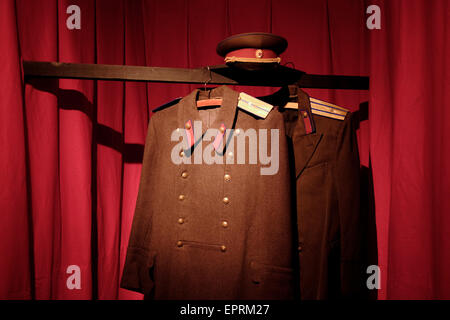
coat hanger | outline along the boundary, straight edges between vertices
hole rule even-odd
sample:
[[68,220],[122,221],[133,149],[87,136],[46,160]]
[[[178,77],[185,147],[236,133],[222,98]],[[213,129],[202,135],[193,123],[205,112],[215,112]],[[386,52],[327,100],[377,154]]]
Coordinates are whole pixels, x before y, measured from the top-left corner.
[[[295,95],[289,95],[288,101],[284,107],[286,109],[297,109],[298,111],[298,94],[293,94]],[[292,68],[295,69],[295,64],[292,62],[287,62],[283,65],[286,66],[291,65]],[[296,85],[299,86],[299,82],[297,81]]]
[[[198,100],[196,101],[197,108],[215,106],[221,106],[222,104],[223,99],[218,97],[216,98],[210,98],[210,92],[208,92],[208,98],[210,99]],[[207,89],[206,86],[212,79],[211,70],[209,66],[207,66],[207,70],[209,71],[209,78],[204,84],[204,90],[206,93]]]

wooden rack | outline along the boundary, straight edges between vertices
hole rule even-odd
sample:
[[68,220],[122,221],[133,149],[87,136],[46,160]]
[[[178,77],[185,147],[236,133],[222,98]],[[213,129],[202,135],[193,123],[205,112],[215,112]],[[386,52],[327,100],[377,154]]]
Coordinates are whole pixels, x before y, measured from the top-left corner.
[[273,69],[261,71],[248,71],[223,65],[205,67],[192,69],[182,68],[151,67],[116,65],[90,64],[64,63],[53,62],[23,61],[23,67],[25,78],[34,77],[75,79],[98,80],[129,81],[197,84],[220,85],[233,85],[278,87],[290,84],[296,83],[303,88],[338,89],[369,90],[369,77],[357,76],[329,75],[321,75],[307,74],[302,71],[280,65]]

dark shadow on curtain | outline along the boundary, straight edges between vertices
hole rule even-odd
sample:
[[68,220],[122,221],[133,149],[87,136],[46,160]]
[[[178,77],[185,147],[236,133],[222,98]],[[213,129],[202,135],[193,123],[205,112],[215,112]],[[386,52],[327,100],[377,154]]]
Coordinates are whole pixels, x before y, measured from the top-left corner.
[[[363,252],[363,275],[366,279],[371,275],[366,272],[368,266],[373,265],[378,265],[378,259],[377,236],[376,228],[375,205],[374,193],[373,176],[370,155],[369,156],[369,167],[361,166],[360,173],[360,205],[363,230],[362,229],[363,239],[363,244],[362,248]],[[359,110],[353,112],[354,116],[354,124],[356,129],[359,129],[361,122],[369,120],[369,102],[364,102],[359,105]],[[377,300],[377,290],[375,289],[370,290],[365,288],[366,299],[373,300]]]
[[58,79],[44,79],[30,78],[26,79],[26,83],[38,90],[48,92],[55,95],[57,98],[58,108],[66,110],[77,110],[82,112],[87,115],[93,124],[93,135],[96,139],[93,139],[93,144],[106,146],[111,148],[122,154],[124,163],[142,163],[144,148],[144,144],[130,144],[124,143],[124,138],[123,133],[117,131],[107,126],[97,123],[96,118],[96,111],[95,100],[93,105],[83,93],[78,91],[58,88]]
[[[369,167],[361,166],[360,185],[361,191],[360,196],[361,210],[363,218],[364,233],[363,252],[365,252],[364,259],[364,264],[366,267],[373,265],[378,265],[378,259],[377,236],[376,228],[375,205],[373,185],[373,179],[371,163],[370,162]],[[377,290],[373,289],[371,290],[367,289],[367,298],[370,300],[377,300]],[[366,279],[372,274],[366,274]]]

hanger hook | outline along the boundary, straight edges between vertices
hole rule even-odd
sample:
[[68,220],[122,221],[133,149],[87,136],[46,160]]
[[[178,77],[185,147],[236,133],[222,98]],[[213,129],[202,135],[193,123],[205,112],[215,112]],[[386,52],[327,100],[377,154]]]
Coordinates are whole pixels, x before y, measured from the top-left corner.
[[285,66],[292,65],[292,69],[295,69],[295,64],[292,62],[287,62],[283,65]]
[[209,82],[212,81],[212,77],[211,70],[209,66],[207,66],[207,70],[209,71],[209,78],[204,84],[204,89],[206,92],[206,87]]

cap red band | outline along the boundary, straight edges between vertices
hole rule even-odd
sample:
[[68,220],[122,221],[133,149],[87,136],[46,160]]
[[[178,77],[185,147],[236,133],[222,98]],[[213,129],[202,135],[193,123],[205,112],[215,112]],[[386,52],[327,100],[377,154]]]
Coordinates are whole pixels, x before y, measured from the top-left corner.
[[228,53],[227,52],[226,58],[230,57],[251,58],[265,58],[263,59],[277,58],[277,54],[274,51],[267,49],[266,49],[244,48],[246,49],[240,49],[232,51]]

